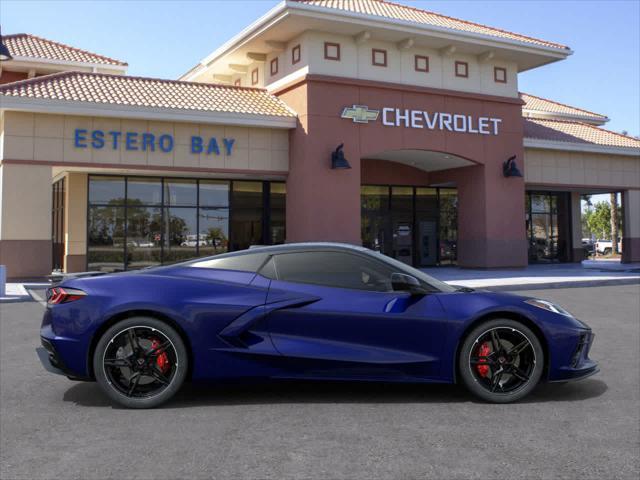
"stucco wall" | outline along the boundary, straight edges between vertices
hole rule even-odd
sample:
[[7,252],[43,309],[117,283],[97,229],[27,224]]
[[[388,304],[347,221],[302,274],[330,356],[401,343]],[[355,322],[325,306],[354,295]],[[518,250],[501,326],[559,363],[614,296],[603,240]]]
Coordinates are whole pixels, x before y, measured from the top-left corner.
[[[284,172],[288,170],[288,130],[224,126],[93,117],[55,115],[20,112],[4,112],[3,146],[2,159],[50,162],[54,164],[85,164],[89,166],[101,164],[131,166],[151,166],[179,168],[246,170]],[[156,135],[168,134],[174,136],[175,144],[171,152],[165,153],[157,149],[153,151],[130,151],[126,149],[123,141],[119,141],[119,148],[113,150],[108,145],[101,149],[74,147],[75,129],[111,131],[149,133]],[[202,137],[206,143],[210,137],[216,137],[220,145],[220,154],[193,154],[190,150],[190,142],[193,135]],[[231,156],[227,154],[222,145],[222,138],[235,138]]]
[[579,187],[584,186],[589,187],[640,188],[640,157],[601,154],[585,152],[571,152],[525,148],[525,182],[533,184],[568,186]]

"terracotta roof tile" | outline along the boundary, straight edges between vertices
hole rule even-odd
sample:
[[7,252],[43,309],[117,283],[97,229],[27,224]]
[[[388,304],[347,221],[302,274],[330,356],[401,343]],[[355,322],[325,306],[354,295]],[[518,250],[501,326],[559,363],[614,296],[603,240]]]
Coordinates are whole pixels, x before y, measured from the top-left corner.
[[570,49],[564,45],[535,38],[451,17],[420,9],[383,0],[293,0],[297,2],[312,6],[380,17],[445,28],[517,41],[548,47],[563,49]]
[[520,92],[520,97],[525,103],[522,109],[532,110],[547,113],[552,113],[565,114],[575,116],[580,116],[590,118],[595,118],[607,121],[608,117],[604,115],[564,104],[551,100],[543,98]]
[[3,41],[13,56],[28,57],[28,58],[54,60],[87,63],[105,65],[127,66],[127,63],[60,43],[29,34],[20,33],[18,34],[6,35],[2,37]]
[[294,113],[280,100],[263,89],[198,83],[128,76],[79,72],[64,72],[21,81],[0,85],[0,96],[23,97],[56,100],[88,102],[102,104],[121,105],[214,112],[220,112],[288,117],[295,117]]
[[530,139],[583,144],[589,144],[601,146],[621,147],[640,148],[640,140],[588,124],[580,122],[526,118],[524,120],[524,137]]

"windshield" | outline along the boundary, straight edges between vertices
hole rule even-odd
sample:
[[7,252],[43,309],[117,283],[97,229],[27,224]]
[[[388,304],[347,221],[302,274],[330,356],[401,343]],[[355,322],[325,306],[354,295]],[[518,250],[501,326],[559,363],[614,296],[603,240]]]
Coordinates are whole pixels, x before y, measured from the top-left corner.
[[375,257],[394,267],[398,272],[412,275],[422,282],[427,284],[432,289],[442,292],[456,292],[458,289],[431,276],[417,269],[395,259],[373,250],[366,250],[366,253]]

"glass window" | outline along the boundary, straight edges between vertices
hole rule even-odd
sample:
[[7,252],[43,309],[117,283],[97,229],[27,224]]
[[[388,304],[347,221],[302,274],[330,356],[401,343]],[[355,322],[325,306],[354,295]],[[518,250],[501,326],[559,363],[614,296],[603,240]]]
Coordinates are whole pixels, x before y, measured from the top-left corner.
[[275,256],[276,271],[279,280],[291,282],[321,285],[331,287],[375,291],[392,291],[390,279],[393,271],[385,264],[366,259],[362,256],[339,252],[321,251],[308,251],[297,253],[288,253]]
[[162,183],[160,179],[144,178],[129,178],[127,181],[127,203],[130,205],[160,205],[162,200]]
[[140,207],[129,206],[127,209],[127,269],[133,269],[142,268],[157,265],[161,263],[162,244],[161,244],[163,227],[162,212],[160,208]]
[[88,245],[87,253],[88,271],[104,271],[108,272],[124,270],[124,248],[125,234],[124,227],[125,209],[121,207],[101,206],[91,206],[89,212]]
[[361,188],[362,210],[384,212],[388,211],[389,195],[389,187],[385,186],[362,186]]
[[89,176],[89,204],[103,204],[112,205],[123,204],[125,200],[125,182],[124,177],[115,177]]
[[197,231],[197,208],[165,208],[164,227],[164,240],[163,263],[173,263],[190,259],[198,256],[198,246],[205,243],[204,239],[198,238]]
[[207,180],[201,180],[199,184],[200,191],[199,192],[199,198],[200,206],[217,207],[228,207],[229,203],[229,181]]
[[439,256],[440,264],[455,264],[457,261],[458,207],[458,198],[456,189],[440,189],[439,198]]
[[252,245],[259,245],[263,243],[263,187],[262,182],[254,182],[234,181],[232,190],[231,231],[231,250],[240,250],[245,249]]
[[168,207],[175,206],[197,206],[197,180],[165,180],[164,185],[164,205]]
[[285,242],[286,236],[286,232],[285,228],[286,222],[286,185],[283,183],[270,183],[270,244],[281,244]]
[[228,252],[229,234],[229,213],[227,208],[199,208],[199,229],[200,237],[199,256],[210,256]]
[[196,262],[190,264],[190,266],[200,268],[210,268],[234,270],[252,272],[257,272],[267,259],[269,257],[269,253],[259,252],[247,253],[223,255],[221,256]]

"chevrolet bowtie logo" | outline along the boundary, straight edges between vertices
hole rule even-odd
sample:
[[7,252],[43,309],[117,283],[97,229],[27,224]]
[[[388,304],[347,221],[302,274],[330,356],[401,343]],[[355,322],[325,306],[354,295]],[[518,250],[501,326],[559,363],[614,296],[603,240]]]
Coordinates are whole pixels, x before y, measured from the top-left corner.
[[377,120],[379,114],[379,110],[370,110],[367,106],[359,105],[354,105],[351,107],[345,107],[341,115],[341,118],[350,119],[355,123],[366,123]]

